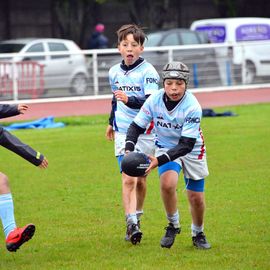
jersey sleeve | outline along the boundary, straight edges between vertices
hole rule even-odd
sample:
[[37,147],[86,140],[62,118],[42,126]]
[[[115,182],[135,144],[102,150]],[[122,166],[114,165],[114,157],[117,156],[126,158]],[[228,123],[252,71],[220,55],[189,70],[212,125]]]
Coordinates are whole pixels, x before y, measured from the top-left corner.
[[151,106],[151,102],[152,98],[150,97],[149,97],[141,108],[137,115],[136,116],[134,120],[135,123],[140,127],[144,129],[146,129],[149,124],[152,120],[153,116],[152,118]]
[[4,118],[14,116],[20,114],[20,111],[19,113],[17,105],[1,104],[0,105],[0,118]]
[[144,83],[144,88],[145,96],[150,95],[159,90],[159,86],[160,78],[157,72],[153,66],[149,66],[149,67],[145,72],[144,76],[144,80],[143,85]]
[[190,110],[188,112],[185,117],[184,123],[181,136],[187,137],[190,138],[198,138],[199,135],[200,125],[202,117],[202,111],[200,106],[196,106],[198,107],[194,107]]

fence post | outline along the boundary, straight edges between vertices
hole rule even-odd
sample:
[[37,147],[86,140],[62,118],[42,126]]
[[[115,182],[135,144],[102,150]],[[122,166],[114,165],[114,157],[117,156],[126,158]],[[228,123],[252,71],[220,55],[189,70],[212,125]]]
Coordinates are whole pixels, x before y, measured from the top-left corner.
[[197,64],[193,64],[193,79],[194,87],[197,88],[199,87],[198,75],[197,68]]
[[241,45],[242,61],[241,61],[242,63],[241,68],[242,66],[242,70],[241,74],[242,78],[242,84],[245,84],[246,82],[246,69],[245,54],[245,50],[244,45]]
[[17,66],[15,61],[12,61],[12,80],[13,96],[13,100],[16,101],[18,100],[18,81]]
[[232,85],[231,72],[231,66],[230,61],[226,61],[226,71],[227,85],[230,86]]
[[98,66],[97,62],[98,64],[97,54],[95,51],[93,54],[93,77],[94,91],[94,95],[98,95],[99,90],[98,87]]

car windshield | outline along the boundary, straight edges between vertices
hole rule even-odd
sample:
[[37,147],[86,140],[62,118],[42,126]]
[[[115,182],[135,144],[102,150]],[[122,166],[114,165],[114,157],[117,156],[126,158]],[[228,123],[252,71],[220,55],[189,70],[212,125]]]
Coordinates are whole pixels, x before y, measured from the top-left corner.
[[147,47],[153,47],[158,46],[162,36],[160,33],[152,33],[147,35],[147,40],[146,38],[145,43],[144,46]]
[[3,43],[1,44],[0,42],[0,53],[15,53],[20,51],[25,45],[26,44],[10,43]]

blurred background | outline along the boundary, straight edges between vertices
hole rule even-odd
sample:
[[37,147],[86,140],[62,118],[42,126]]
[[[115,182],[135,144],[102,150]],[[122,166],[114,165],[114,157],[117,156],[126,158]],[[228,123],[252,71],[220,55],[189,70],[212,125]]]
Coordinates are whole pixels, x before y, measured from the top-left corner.
[[[240,44],[226,37],[237,35],[234,21],[223,27],[225,29],[205,27],[198,32],[193,22],[203,19],[220,18],[269,17],[270,2],[263,0],[158,0],[154,1],[146,0],[101,0],[97,1],[89,0],[0,0],[0,101],[10,100],[78,96],[94,96],[111,94],[108,78],[109,68],[121,60],[116,47],[116,31],[122,24],[135,23],[143,27],[148,36],[143,55],[160,72],[164,64],[173,60],[184,61],[191,70],[191,78],[189,88],[203,91],[206,88],[233,87],[241,85],[269,84],[270,80],[270,25],[270,20],[258,22],[253,20],[236,23],[244,33]],[[103,40],[102,46],[92,46],[90,41],[93,35],[102,36]],[[247,37],[246,32],[253,35],[252,39],[242,39]],[[252,40],[253,44],[243,44],[247,40]],[[260,42],[255,44],[258,36]]]
[[110,47],[115,45],[116,37],[115,32],[121,25],[132,22],[143,26],[149,31],[181,27],[188,28],[194,20],[209,18],[244,17],[269,17],[270,13],[270,2],[266,0],[156,0],[101,0],[97,1],[91,0],[41,0],[37,1],[33,0],[0,0],[0,40],[28,37],[47,37],[71,39],[77,43],[82,49],[86,49],[87,45],[87,41],[97,23],[102,23],[106,26],[105,33],[109,40]]

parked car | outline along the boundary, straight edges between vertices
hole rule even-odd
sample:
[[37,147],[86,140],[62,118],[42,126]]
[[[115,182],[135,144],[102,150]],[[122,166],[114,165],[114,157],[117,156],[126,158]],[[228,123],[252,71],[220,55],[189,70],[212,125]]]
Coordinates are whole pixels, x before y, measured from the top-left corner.
[[[17,72],[18,76],[22,76],[25,71],[22,67],[27,66],[27,62],[31,62],[37,63],[43,67],[44,85],[45,90],[51,89],[68,88],[73,93],[77,95],[82,95],[86,93],[88,86],[88,82],[89,76],[85,57],[78,46],[71,40],[49,38],[51,39],[39,38],[26,38],[22,39],[18,39],[2,41],[0,43],[0,55],[10,53],[18,53],[13,57],[0,57],[0,76],[11,76],[11,74],[2,74],[9,69],[3,66],[5,61],[5,66],[9,62],[21,63],[19,72]],[[40,53],[42,54],[32,56],[22,55],[26,53]],[[49,53],[55,53],[60,52],[57,54],[49,55]]]
[[[217,69],[215,50],[212,48],[192,48],[183,50],[172,49],[172,60],[181,61],[189,66],[191,73],[190,87],[200,87],[211,86],[217,83],[220,79]],[[157,47],[187,45],[200,45],[209,43],[207,35],[205,33],[201,33],[184,28],[178,28],[172,29],[147,33],[147,39],[145,43],[145,47]],[[168,50],[158,50],[154,52],[145,51],[143,55],[148,61],[154,65],[160,73],[162,68],[168,61],[169,57]]]
[[190,30],[191,29],[181,28],[174,28],[176,29],[163,30],[159,31],[151,32],[147,34],[147,39],[145,42],[145,47],[167,46],[187,45],[198,44],[208,43],[208,39],[206,34],[202,39],[202,36],[198,32]]

